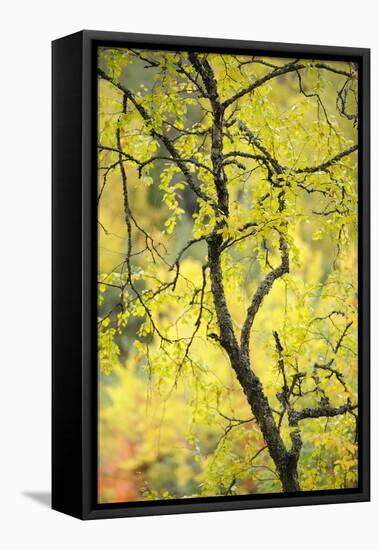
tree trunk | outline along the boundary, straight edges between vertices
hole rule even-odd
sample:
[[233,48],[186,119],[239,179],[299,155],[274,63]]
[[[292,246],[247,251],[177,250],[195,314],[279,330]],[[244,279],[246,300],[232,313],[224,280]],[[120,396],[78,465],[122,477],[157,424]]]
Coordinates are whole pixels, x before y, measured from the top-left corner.
[[208,241],[208,260],[210,271],[211,287],[220,333],[219,341],[227,353],[232,367],[245,394],[250,407],[265,440],[271,457],[275,464],[284,492],[295,492],[301,490],[299,485],[297,467],[301,446],[300,435],[297,428],[291,433],[292,447],[288,452],[281,436],[270,406],[259,379],[251,369],[248,351],[242,351],[236,338],[226,300],[223,284],[222,271],[220,259],[220,248],[221,238],[218,234]]
[[295,443],[289,451],[287,449],[280,434],[279,429],[274,419],[272,411],[267,398],[264,393],[262,386],[258,378],[251,369],[249,364],[243,364],[245,359],[241,358],[243,360],[237,365],[231,363],[242,388],[247,398],[250,407],[265,440],[271,457],[275,464],[282,486],[284,492],[295,492],[301,490],[298,478],[298,472],[297,468],[301,444],[295,435]]
[[[225,219],[229,214],[229,196],[223,160],[223,133],[225,108],[221,105],[218,93],[216,81],[211,67],[206,59],[199,59],[195,53],[189,53],[189,58],[192,64],[202,77],[212,109],[213,116],[211,140],[212,140],[211,155],[214,181],[217,193],[217,201],[218,211],[225,216],[217,221],[213,235],[208,240],[208,262],[210,273],[211,287],[220,333],[219,342],[227,353],[233,368],[263,435],[276,468],[283,487],[284,492],[291,492],[300,490],[297,473],[297,463],[301,445],[300,436],[293,439],[293,446],[291,450],[287,450],[281,437],[268,402],[259,379],[251,369],[248,346],[240,345],[236,337],[231,316],[227,305],[223,282],[223,276],[220,257],[221,253],[222,238],[219,232],[225,225]],[[282,257],[282,265],[272,272],[262,289],[256,308],[258,309],[263,298],[269,291],[275,279],[288,271],[288,256],[286,244],[281,236],[280,246]],[[249,312],[246,333],[250,333],[254,313]],[[284,209],[284,200],[280,204]],[[248,344],[247,334],[245,338]]]
[[298,461],[293,457],[290,454],[287,458],[287,463],[285,467],[282,472],[278,472],[284,492],[296,492],[301,491],[298,476]]

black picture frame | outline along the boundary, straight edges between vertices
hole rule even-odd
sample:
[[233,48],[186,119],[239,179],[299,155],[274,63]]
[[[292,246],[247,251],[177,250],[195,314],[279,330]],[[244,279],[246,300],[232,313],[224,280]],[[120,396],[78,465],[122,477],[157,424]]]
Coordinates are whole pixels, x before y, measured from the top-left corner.
[[[53,190],[52,207],[53,213],[52,376],[52,508],[81,519],[90,519],[290,506],[367,501],[370,497],[370,217],[370,49],[357,48],[256,42],[233,40],[135,34],[84,30],[52,42],[53,146]],[[101,45],[112,45],[159,49],[179,49],[215,52],[342,60],[351,60],[359,64],[359,239],[359,397],[359,485],[357,489],[306,492],[294,494],[272,494],[109,504],[97,504],[96,493],[97,469],[97,421],[96,268],[97,264],[96,187],[96,141],[97,107],[96,48]]]

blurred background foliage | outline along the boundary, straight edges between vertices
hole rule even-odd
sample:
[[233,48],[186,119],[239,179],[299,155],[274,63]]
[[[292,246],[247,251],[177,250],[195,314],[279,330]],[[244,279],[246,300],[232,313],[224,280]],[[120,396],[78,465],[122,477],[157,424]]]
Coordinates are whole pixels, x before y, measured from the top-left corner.
[[[99,153],[98,267],[99,273],[99,389],[99,501],[107,502],[273,492],[282,491],[275,469],[242,391],[222,349],[208,334],[214,329],[211,321],[202,324],[191,350],[192,364],[186,364],[177,377],[179,348],[163,351],[158,340],[146,327],[146,314],[136,307],[119,320],[119,290],[108,285],[120,279],[127,246],[120,171],[110,170],[105,185],[102,167],[116,161],[118,156],[108,150]],[[261,380],[273,409],[281,407],[275,396],[281,387],[273,330],[279,330],[288,363],[307,373],[304,390],[314,388],[313,363],[332,358],[330,342],[335,342],[350,319],[353,323],[335,360],[334,367],[343,373],[346,390],[335,376],[319,372],[331,402],[357,396],[357,164],[355,154],[332,168],[332,176],[346,187],[346,212],[327,216],[312,214],[327,209],[329,199],[317,193],[289,193],[291,256],[291,274],[276,282],[259,311],[253,333],[255,370]],[[307,93],[319,93],[328,115],[321,114],[319,101],[300,93],[297,74],[287,74],[270,81],[239,101],[238,108],[263,144],[286,166],[306,166],[320,163],[356,140],[356,129],[350,120],[340,116],[336,106],[336,92],[341,86],[340,74],[322,74],[311,66],[303,72],[303,86]],[[177,186],[173,204],[169,203],[167,188],[183,181],[172,166],[156,160],[141,175],[133,164],[126,164],[130,203],[136,220],[157,243],[170,264],[184,245],[211,223],[199,208],[193,193],[184,186]],[[356,417],[348,414],[330,418],[311,419],[303,423],[303,447],[299,464],[302,490],[354,487],[357,481]],[[207,128],[206,101],[178,93],[182,83],[168,61],[163,72],[162,66],[146,68],[146,63],[128,50],[101,50],[98,63],[116,74],[156,116],[156,124],[165,125],[158,115],[167,119],[174,109],[175,124],[199,130]],[[267,248],[270,264],[278,264],[278,254],[267,233],[267,245],[261,237],[230,250],[223,259],[228,303],[236,326],[241,328],[252,293],[267,269]],[[200,286],[206,251],[205,243],[196,243],[184,255],[176,291],[164,293],[154,310],[161,327],[184,337],[190,334],[195,318],[184,298],[189,281]],[[227,166],[232,216],[237,226],[251,217],[251,203],[267,191],[268,183],[254,161],[246,159],[244,171],[234,165]],[[110,83],[99,79],[99,141],[112,146],[121,111],[121,96]],[[146,249],[144,233],[133,233],[133,250],[142,252],[131,259],[139,291],[154,288],[154,278],[168,280],[167,266],[154,261]],[[121,122],[126,150],[137,156],[163,152],[143,126],[136,110],[130,110]],[[215,72],[222,98],[228,97],[244,86],[235,64],[247,61],[243,56],[212,55],[208,57]],[[268,70],[266,65],[246,64],[246,81],[263,76]],[[199,136],[185,135],[177,141],[192,154],[199,142]],[[329,176],[316,172],[307,183],[316,186],[329,186]],[[301,406],[312,405],[317,395],[310,393],[300,398]],[[274,216],[276,205],[266,204],[262,216]],[[151,58],[161,60],[168,52],[145,52]],[[338,69],[352,70],[348,63],[327,62]],[[283,64],[285,59],[258,58],[268,63]],[[286,439],[288,427],[284,418],[282,429]],[[213,302],[207,285],[210,309]],[[343,312],[327,318],[331,311]]]

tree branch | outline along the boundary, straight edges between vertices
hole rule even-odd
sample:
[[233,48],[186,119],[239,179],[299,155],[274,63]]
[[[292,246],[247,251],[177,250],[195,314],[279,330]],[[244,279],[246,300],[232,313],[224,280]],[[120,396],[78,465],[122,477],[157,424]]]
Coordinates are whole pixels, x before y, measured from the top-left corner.
[[289,261],[288,248],[284,238],[280,233],[280,242],[279,246],[281,254],[281,264],[277,267],[268,273],[258,287],[251,301],[241,332],[241,350],[249,356],[249,343],[251,330],[254,322],[255,317],[264,298],[270,291],[276,279],[281,278],[284,274],[289,272]]
[[137,101],[132,92],[111,76],[106,74],[102,69],[98,68],[98,73],[100,77],[108,81],[122,92],[132,103],[147,125],[152,136],[159,139],[165,146],[171,155],[174,161],[183,173],[186,182],[192,191],[201,199],[215,206],[213,199],[196,186],[194,182],[191,174],[186,164],[168,137],[154,129],[151,125],[151,117],[143,106]]
[[349,399],[344,405],[338,407],[334,407],[327,404],[318,407],[312,408],[305,408],[299,411],[291,410],[289,414],[289,420],[292,425],[296,425],[299,421],[310,418],[330,417],[334,417],[340,415],[350,412],[356,409],[359,405],[352,405]]

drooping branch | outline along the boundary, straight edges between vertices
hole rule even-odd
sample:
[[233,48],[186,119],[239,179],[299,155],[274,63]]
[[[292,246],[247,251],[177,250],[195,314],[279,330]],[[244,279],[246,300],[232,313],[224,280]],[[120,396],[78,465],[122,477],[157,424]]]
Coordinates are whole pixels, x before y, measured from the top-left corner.
[[171,155],[172,158],[180,169],[184,176],[185,180],[189,187],[198,197],[211,204],[214,205],[213,199],[205,193],[196,185],[186,164],[168,137],[162,133],[158,132],[152,125],[152,121],[150,116],[144,107],[134,96],[131,91],[124,86],[118,81],[109,75],[105,73],[102,69],[98,68],[98,73],[100,77],[109,82],[122,92],[129,99],[143,119],[149,129],[151,136],[161,141]]
[[[124,217],[127,229],[127,249],[126,254],[127,276],[127,282],[137,297],[140,303],[144,309],[154,329],[161,339],[163,341],[169,341],[161,332],[157,326],[153,318],[149,308],[145,302],[140,292],[133,282],[132,275],[132,269],[130,260],[133,248],[132,237],[132,219],[134,222],[134,217],[131,210],[129,202],[129,195],[127,183],[127,177],[123,161],[121,163],[122,157],[121,133],[120,126],[118,123],[116,134],[117,146],[120,152],[119,155],[119,166],[121,177],[123,195]],[[127,105],[127,96],[124,94],[123,105],[123,113],[126,113]]]

